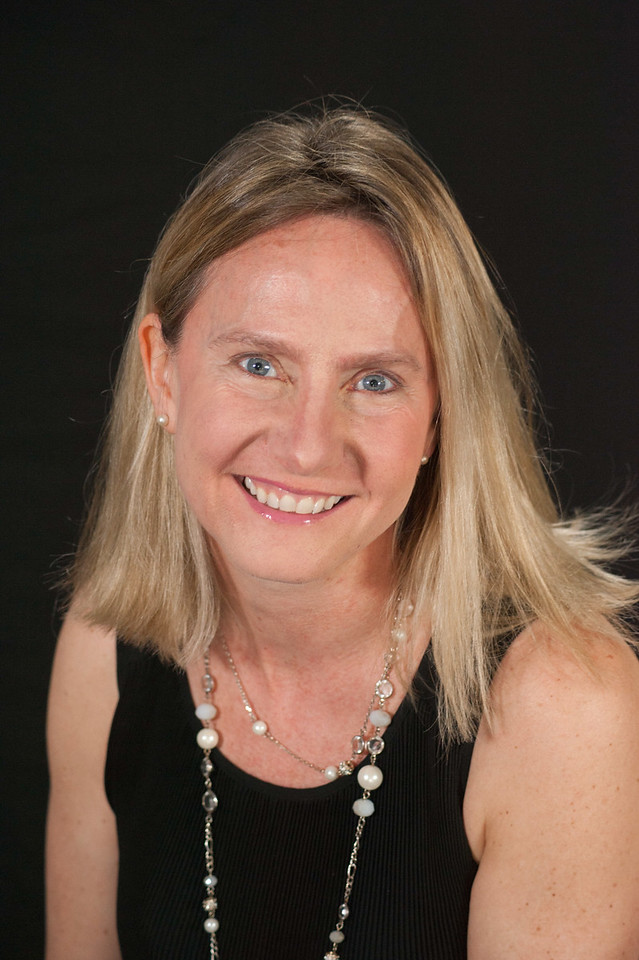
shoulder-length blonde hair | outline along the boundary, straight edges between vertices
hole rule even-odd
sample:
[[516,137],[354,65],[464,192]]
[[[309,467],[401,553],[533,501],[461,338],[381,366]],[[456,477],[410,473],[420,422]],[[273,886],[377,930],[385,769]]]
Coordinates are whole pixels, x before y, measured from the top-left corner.
[[295,217],[316,213],[356,216],[376,224],[392,242],[404,264],[436,366],[440,390],[437,452],[418,478],[410,501],[396,528],[397,592],[413,600],[415,618],[432,622],[432,647],[441,683],[441,716],[443,732],[469,738],[488,703],[488,691],[500,640],[537,619],[577,648],[576,629],[600,632],[617,619],[635,594],[631,585],[598,566],[612,551],[597,524],[559,522],[534,442],[531,380],[526,358],[510,320],[493,287],[466,224],[443,182],[400,130],[360,109],[340,107],[303,116],[292,114],[259,122],[240,134],[210,162],[164,230],[147,273],[117,379],[113,408],[107,425],[93,499],[70,579],[90,620],[112,627],[131,642],[153,646],[161,655],[183,664],[205,650],[217,630],[222,596],[203,533],[176,483],[171,436],[157,427],[147,393],[136,338],[137,323],[149,312],[157,312],[168,345],[179,342],[181,325],[204,284],[210,263],[255,235]]

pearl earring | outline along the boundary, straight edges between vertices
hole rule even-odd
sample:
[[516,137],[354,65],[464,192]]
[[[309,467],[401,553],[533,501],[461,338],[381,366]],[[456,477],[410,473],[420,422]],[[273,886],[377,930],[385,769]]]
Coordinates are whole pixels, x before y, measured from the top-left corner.
[[165,428],[168,424],[169,420],[167,414],[161,414],[157,416],[156,421],[160,427]]
[[427,464],[430,458],[429,456],[425,455],[421,458],[421,464],[423,465]]

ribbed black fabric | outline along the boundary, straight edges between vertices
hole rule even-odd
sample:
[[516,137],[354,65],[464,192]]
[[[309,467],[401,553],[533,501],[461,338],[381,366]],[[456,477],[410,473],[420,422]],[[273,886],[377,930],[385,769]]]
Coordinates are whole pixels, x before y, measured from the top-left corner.
[[[123,960],[206,960],[209,940],[203,929],[203,829],[201,752],[194,739],[198,729],[185,674],[162,664],[155,656],[118,644],[119,703],[112,726],[105,777],[108,797],[117,817],[120,851],[118,926]],[[463,829],[462,804],[473,745],[456,745],[443,754],[436,730],[433,669],[427,654],[420,668],[421,695],[419,712],[405,699],[386,734],[386,747],[378,762],[386,779],[373,798],[377,809],[366,826],[340,957],[344,960],[463,960],[466,956],[466,933],[470,890],[476,869]],[[247,775],[214,750],[214,788],[220,803],[214,818],[220,960],[321,960],[330,946],[328,935],[336,922],[356,821],[350,805],[362,793],[353,775],[313,789],[298,790],[269,785]]]

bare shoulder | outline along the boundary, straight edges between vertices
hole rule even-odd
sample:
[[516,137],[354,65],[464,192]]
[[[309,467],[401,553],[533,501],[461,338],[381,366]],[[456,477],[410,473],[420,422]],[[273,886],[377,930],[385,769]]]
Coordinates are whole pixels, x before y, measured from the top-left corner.
[[635,958],[639,952],[639,831],[635,814],[639,806],[639,659],[621,638],[594,637],[584,641],[587,666],[539,627],[532,627],[514,641],[493,681],[494,724],[481,726],[472,763],[465,812],[470,843],[480,863],[472,899],[469,948],[471,960],[548,956],[558,960]]
[[551,719],[557,721],[564,717],[568,728],[577,726],[581,717],[586,723],[599,720],[604,729],[614,729],[617,722],[633,730],[632,720],[639,710],[639,658],[621,637],[592,637],[584,640],[582,660],[562,643],[555,641],[541,626],[533,626],[520,635],[510,647],[495,677],[492,690],[494,717],[494,733],[496,737],[507,737],[529,721],[542,735]]
[[92,955],[98,960],[117,960],[119,953],[115,928],[115,900],[118,860],[115,821],[104,791],[103,778],[110,727],[118,698],[116,671],[115,635],[110,631],[90,625],[73,609],[67,617],[60,634],[54,660],[49,699],[47,734],[51,786],[47,826],[47,960],[77,960],[86,955],[86,942],[94,943]]

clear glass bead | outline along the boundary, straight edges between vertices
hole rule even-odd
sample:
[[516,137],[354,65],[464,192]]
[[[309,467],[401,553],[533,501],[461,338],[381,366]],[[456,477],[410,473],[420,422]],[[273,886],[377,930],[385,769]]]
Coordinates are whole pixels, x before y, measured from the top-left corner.
[[379,696],[385,699],[389,698],[393,693],[394,689],[393,685],[390,680],[386,679],[378,681],[376,688]]
[[367,746],[368,751],[370,755],[376,756],[380,754],[383,750],[385,745],[384,740],[380,737],[373,737],[368,741]]
[[346,920],[348,917],[350,912],[348,906],[344,903],[339,907],[338,911],[338,915],[341,920]]
[[218,799],[214,792],[208,789],[202,796],[202,805],[207,813],[211,813],[215,811],[218,805]]

